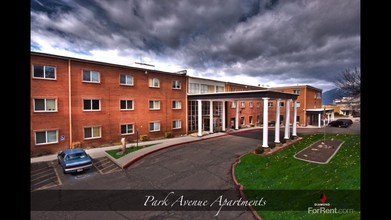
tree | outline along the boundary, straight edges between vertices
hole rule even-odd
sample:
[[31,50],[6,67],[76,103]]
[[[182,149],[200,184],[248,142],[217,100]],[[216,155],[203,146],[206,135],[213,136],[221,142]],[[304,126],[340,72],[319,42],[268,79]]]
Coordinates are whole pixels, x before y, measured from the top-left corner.
[[356,97],[360,96],[361,92],[361,74],[360,69],[357,68],[353,69],[346,69],[340,73],[339,74],[337,79],[335,82],[336,87],[346,92],[351,96]]

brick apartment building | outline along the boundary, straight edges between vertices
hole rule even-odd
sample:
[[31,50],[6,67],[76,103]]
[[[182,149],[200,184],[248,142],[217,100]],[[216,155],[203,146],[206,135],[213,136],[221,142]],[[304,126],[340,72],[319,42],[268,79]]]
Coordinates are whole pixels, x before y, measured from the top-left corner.
[[[120,140],[123,136],[129,141],[134,141],[141,135],[152,139],[161,138],[168,132],[176,136],[192,133],[198,129],[197,106],[197,101],[188,101],[188,94],[217,93],[254,90],[267,90],[267,88],[187,76],[185,71],[175,73],[79,59],[41,53],[31,52],[31,130],[31,154],[36,155],[40,153],[55,152],[78,143],[84,147],[93,147],[116,144],[120,144]],[[222,118],[225,118],[225,127],[235,129],[236,103],[240,106],[238,114],[239,122],[239,127],[261,126],[263,122],[263,99],[224,101],[225,111],[222,111],[222,101],[213,101],[213,122],[210,121],[210,101],[202,101],[202,131],[210,131],[210,125],[216,133],[222,130]],[[285,87],[271,88],[276,91],[299,94],[298,100],[297,123],[303,126],[318,123],[317,117],[321,106],[321,90],[310,86],[293,86]],[[275,101],[269,100],[269,122],[273,123],[275,116]],[[281,100],[281,125],[284,121],[284,114],[285,100]],[[221,117],[222,112],[225,112],[225,117]],[[290,105],[291,111],[294,106]]]
[[130,140],[136,140],[137,128],[139,135],[146,135],[151,138],[163,137],[166,132],[171,132],[175,135],[186,134],[186,104],[187,78],[185,73],[173,73],[104,63],[31,52],[31,153],[44,152],[55,152],[69,147],[74,142],[79,142],[83,147],[100,146],[104,144],[118,143],[123,136]]

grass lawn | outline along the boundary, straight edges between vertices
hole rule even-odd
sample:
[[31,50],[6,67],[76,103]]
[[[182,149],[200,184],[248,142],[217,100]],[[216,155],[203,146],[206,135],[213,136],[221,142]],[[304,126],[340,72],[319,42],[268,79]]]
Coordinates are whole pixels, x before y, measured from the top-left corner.
[[[246,194],[246,190],[360,190],[360,135],[326,134],[326,139],[337,139],[345,141],[340,149],[328,164],[316,164],[298,160],[293,157],[296,153],[315,142],[323,138],[323,134],[316,134],[314,135],[304,135],[302,141],[295,144],[272,155],[263,157],[252,154],[248,154],[241,158],[241,162],[235,166],[235,175],[238,182],[244,186],[246,198],[250,200],[256,199],[254,194],[250,193]],[[360,213],[356,212],[345,214],[310,214],[305,211],[264,211],[261,206],[258,210],[259,215],[265,220],[276,219],[360,219]]]
[[120,155],[117,155],[117,152],[119,152],[119,149],[110,150],[106,151],[107,153],[113,157],[113,158],[118,159],[132,152],[148,147],[155,145],[157,144],[149,144],[151,145],[146,145],[135,147],[130,147],[125,149],[125,153]]

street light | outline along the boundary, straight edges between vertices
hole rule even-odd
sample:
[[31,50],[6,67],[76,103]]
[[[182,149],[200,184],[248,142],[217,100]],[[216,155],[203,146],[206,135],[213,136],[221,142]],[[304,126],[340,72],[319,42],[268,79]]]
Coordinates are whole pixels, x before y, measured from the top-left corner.
[[138,147],[138,128],[136,128],[136,147]]

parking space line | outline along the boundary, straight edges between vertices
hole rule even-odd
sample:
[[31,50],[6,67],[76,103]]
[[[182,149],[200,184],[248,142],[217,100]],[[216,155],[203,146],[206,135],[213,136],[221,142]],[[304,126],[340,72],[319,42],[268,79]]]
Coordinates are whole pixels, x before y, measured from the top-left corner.
[[48,172],[46,174],[38,176],[37,178],[29,180],[32,182],[34,182],[34,181],[42,178],[48,176],[52,175],[52,173]]

